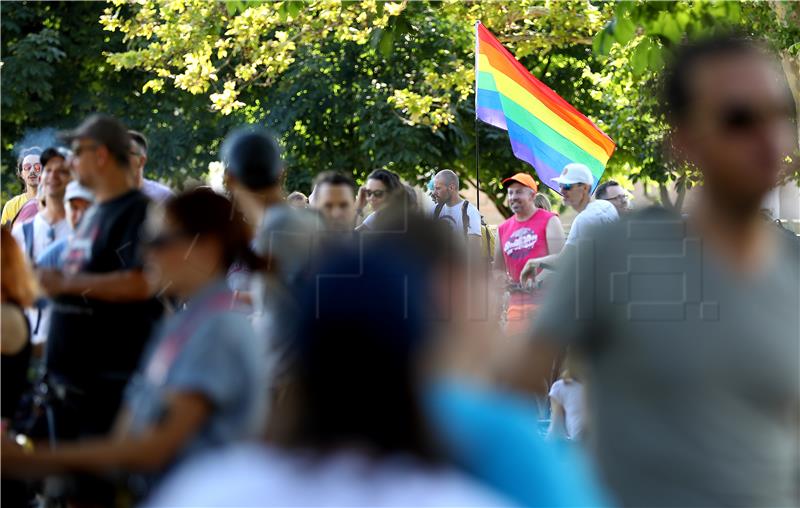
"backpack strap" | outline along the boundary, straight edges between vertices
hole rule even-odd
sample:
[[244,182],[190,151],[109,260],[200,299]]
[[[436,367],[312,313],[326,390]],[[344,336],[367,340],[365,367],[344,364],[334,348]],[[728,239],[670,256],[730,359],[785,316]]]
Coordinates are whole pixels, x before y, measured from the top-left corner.
[[32,262],[35,261],[33,257],[33,220],[30,221],[22,225],[22,230],[24,239],[24,243],[25,251]]
[[434,219],[438,219],[445,204],[441,202],[436,205],[436,206],[434,210],[433,217]]
[[465,237],[469,236],[469,228],[470,224],[468,210],[469,202],[466,200],[464,200],[462,206],[462,223]]

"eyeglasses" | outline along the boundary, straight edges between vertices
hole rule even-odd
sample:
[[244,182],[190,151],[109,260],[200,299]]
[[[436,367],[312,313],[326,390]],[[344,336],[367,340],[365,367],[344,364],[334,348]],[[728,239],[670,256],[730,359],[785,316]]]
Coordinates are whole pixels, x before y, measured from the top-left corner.
[[22,170],[25,171],[31,171],[32,169],[36,172],[41,172],[43,166],[39,163],[28,163],[22,165]]
[[88,150],[92,150],[97,149],[99,145],[95,144],[90,144],[88,145],[79,145],[75,147],[74,146],[73,152],[75,157],[79,157],[83,151]]
[[368,198],[373,197],[380,199],[384,197],[386,191],[382,190],[371,190],[367,189],[366,188],[365,193]]
[[721,110],[717,116],[718,123],[723,131],[730,133],[745,133],[768,124],[773,121],[779,120],[784,121],[792,121],[793,117],[790,107],[758,107],[742,104],[737,105],[731,105]]
[[629,201],[630,198],[629,198],[628,194],[619,194],[619,195],[609,198],[605,199],[608,201],[621,201],[625,202]]

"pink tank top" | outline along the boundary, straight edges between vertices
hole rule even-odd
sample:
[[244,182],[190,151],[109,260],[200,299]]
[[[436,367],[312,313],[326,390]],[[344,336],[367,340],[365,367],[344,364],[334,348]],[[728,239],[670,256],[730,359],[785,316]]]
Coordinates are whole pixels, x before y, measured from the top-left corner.
[[538,209],[527,221],[520,222],[513,215],[498,227],[498,235],[507,271],[514,282],[519,282],[521,272],[527,260],[548,255],[549,251],[546,236],[546,227],[549,219],[557,214],[542,209]]

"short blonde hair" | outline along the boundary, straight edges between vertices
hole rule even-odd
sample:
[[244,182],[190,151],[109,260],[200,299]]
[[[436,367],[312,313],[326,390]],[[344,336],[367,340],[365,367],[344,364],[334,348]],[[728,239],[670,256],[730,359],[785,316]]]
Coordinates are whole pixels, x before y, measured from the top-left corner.
[[534,197],[534,207],[548,211],[552,210],[551,209],[551,205],[550,201],[546,195],[542,193],[536,193]]

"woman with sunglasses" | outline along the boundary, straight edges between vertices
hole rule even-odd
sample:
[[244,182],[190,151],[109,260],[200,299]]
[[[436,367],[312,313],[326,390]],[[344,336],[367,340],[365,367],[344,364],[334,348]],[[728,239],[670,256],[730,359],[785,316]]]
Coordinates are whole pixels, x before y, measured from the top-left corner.
[[228,268],[237,260],[257,269],[262,264],[249,250],[249,231],[242,217],[226,198],[203,187],[169,199],[163,206],[151,209],[145,226],[146,266],[149,280],[165,295],[177,299],[183,308],[160,325],[144,355],[139,371],[128,386],[126,398],[111,436],[88,441],[61,444],[55,449],[38,449],[26,454],[10,443],[3,447],[3,473],[27,476],[80,472],[99,474],[117,470],[145,474],[143,485],[150,485],[169,467],[198,452],[255,434],[260,430],[266,399],[265,393],[263,351],[246,316],[234,307],[234,296],[224,281]]
[[18,214],[24,205],[29,201],[36,198],[42,166],[40,159],[41,149],[37,147],[32,147],[22,150],[17,162],[17,175],[23,183],[25,192],[10,199],[3,208],[0,218],[0,224],[12,226]]
[[374,229],[374,222],[378,217],[381,210],[385,209],[390,202],[392,196],[399,190],[404,191],[403,186],[398,175],[388,170],[383,169],[379,169],[372,172],[368,175],[366,184],[359,191],[357,203],[357,209],[360,217],[363,213],[363,209],[368,203],[372,211],[356,229],[359,230],[370,229]]

